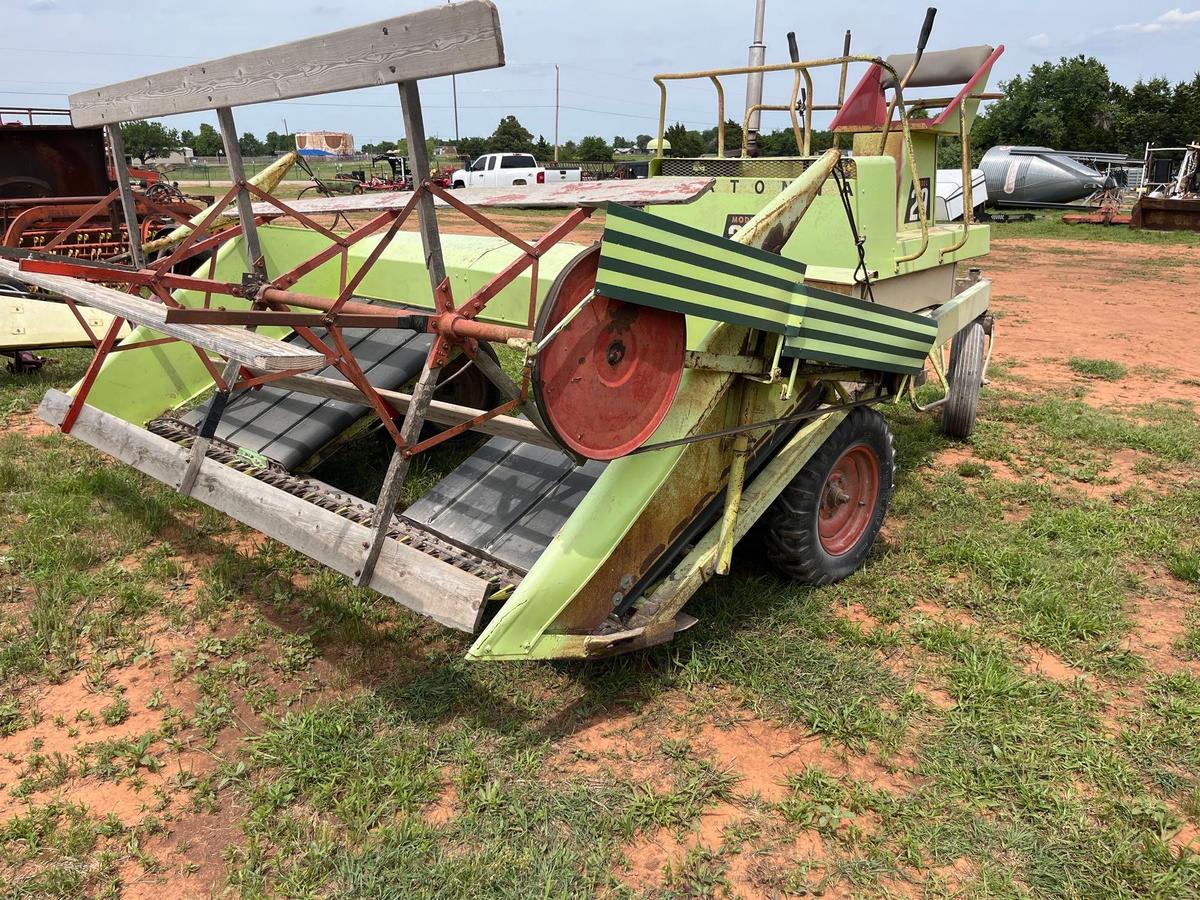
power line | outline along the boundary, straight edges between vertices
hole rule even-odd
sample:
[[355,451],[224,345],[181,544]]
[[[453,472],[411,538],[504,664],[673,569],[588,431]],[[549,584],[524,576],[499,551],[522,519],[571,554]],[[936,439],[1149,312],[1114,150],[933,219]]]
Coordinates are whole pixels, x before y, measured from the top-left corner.
[[144,58],[150,58],[174,60],[200,61],[204,57],[197,57],[161,54],[151,54],[110,51],[78,50],[61,48],[45,49],[40,49],[24,47],[0,47],[0,51],[45,54],[58,54]]

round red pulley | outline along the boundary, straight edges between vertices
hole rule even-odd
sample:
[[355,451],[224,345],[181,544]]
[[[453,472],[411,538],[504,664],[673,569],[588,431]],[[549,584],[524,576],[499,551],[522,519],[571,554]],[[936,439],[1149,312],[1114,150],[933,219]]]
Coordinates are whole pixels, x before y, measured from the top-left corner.
[[[674,399],[683,372],[686,337],[685,315],[596,296],[537,353],[532,375],[533,396],[547,426],[560,443],[586,459],[609,460],[624,456],[644,444],[666,415]],[[540,311],[533,337],[539,342],[594,289],[600,252],[598,245],[580,254],[557,276]]]

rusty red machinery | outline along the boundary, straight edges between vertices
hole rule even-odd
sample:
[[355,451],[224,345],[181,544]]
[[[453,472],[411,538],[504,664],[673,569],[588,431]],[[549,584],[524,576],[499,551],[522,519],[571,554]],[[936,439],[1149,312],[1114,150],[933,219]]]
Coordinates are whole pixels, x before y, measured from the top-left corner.
[[[552,317],[537,319],[536,274],[525,328],[480,321],[489,301],[527,270],[537,271],[539,258],[593,214],[590,206],[575,208],[537,241],[527,242],[443,188],[426,181],[419,185],[401,208],[385,209],[347,235],[340,235],[248,181],[238,180],[174,251],[138,268],[69,258],[30,257],[22,260],[21,271],[146,288],[166,306],[164,323],[190,325],[285,326],[294,330],[365,397],[404,458],[422,453],[482,423],[527,405],[531,398],[528,368],[521,386],[499,406],[423,440],[405,439],[400,430],[401,413],[371,385],[350,350],[343,331],[348,328],[417,328],[434,334],[426,365],[429,370],[441,370],[457,350],[484,365],[478,342],[528,342],[555,324],[578,300],[565,307],[551,304]],[[436,198],[521,250],[520,256],[468,298],[456,304],[448,277],[435,287],[435,310],[407,309],[382,313],[377,306],[350,300],[365,277],[418,206]],[[220,281],[209,275],[182,275],[174,271],[178,264],[205,254],[214,261],[217,247],[244,234],[242,225],[216,230],[220,213],[246,192],[260,201],[252,215],[256,224],[287,216],[330,239],[330,245],[272,279],[248,275],[239,284]],[[307,274],[337,257],[347,258],[351,246],[382,231],[384,235],[352,277],[344,266],[340,293],[334,300],[291,290]],[[68,425],[85,403],[92,384],[108,354],[143,344],[115,346],[125,321],[119,315],[102,337],[88,331],[96,352],[65,421]],[[302,374],[292,370],[256,375],[243,366],[221,374],[200,348],[196,350],[222,395]],[[622,327],[621,304],[614,302],[601,313],[593,312],[590,327],[602,332]],[[183,308],[170,294],[177,289],[203,292],[208,300],[203,308]],[[42,250],[50,251],[71,240],[88,217],[82,216]],[[222,295],[251,301],[250,309],[226,310],[211,300]],[[660,354],[657,341],[642,341],[641,354]],[[673,337],[682,357],[682,333]],[[323,329],[326,339],[319,338],[313,329]],[[74,300],[65,300],[78,315]],[[664,414],[673,390],[663,404]]]
[[[112,165],[106,152],[102,128],[76,128],[69,124],[41,124],[37,118],[70,115],[66,110],[5,108],[0,114],[18,114],[27,121],[0,125],[0,246],[54,251],[63,255],[96,260],[117,256],[128,251],[129,239],[120,208],[120,198]],[[184,197],[151,170],[130,169],[131,177],[143,183],[147,190],[135,194],[142,242],[161,229],[197,214],[204,206]]]
[[1148,146],[1142,184],[1132,212],[1131,226],[1136,229],[1200,231],[1200,143],[1191,143],[1186,146],[1173,148]]
[[[76,121],[104,127],[117,162],[124,220],[137,223],[120,147],[122,121],[214,110],[233,185],[215,205],[177,230],[180,244],[147,261],[134,241],[130,264],[36,253],[0,263],[0,274],[113,316],[112,325],[92,332],[97,354],[73,392],[48,391],[38,412],[43,421],[445,625],[481,635],[469,653],[479,659],[592,658],[660,644],[690,624],[681,607],[708,579],[731,571],[733,546],[763,520],[782,567],[815,585],[846,576],[863,563],[886,510],[895,458],[885,418],[868,408],[908,397],[921,411],[945,406],[944,431],[969,436],[986,367],[990,281],[954,269],[986,252],[987,226],[938,227],[917,203],[916,221],[902,225],[903,198],[931,174],[940,134],[966,136],[999,48],[983,46],[940,52],[919,68],[933,18],[928,14],[915,55],[851,57],[663,75],[659,135],[666,131],[666,80],[705,80],[791,71],[793,125],[803,156],[782,161],[740,158],[656,159],[650,179],[447,190],[430,182],[419,82],[504,65],[499,13],[490,0],[462,0],[327,35],[80,92],[70,100]],[[234,108],[393,83],[416,190],[283,201],[245,175]],[[796,107],[809,68],[868,65],[841,133],[853,135],[855,158],[810,153],[811,89],[802,132]],[[373,503],[301,471],[362,420],[385,433],[390,457]],[[494,437],[444,481],[444,503],[430,492],[399,514],[412,459],[468,429]],[[919,71],[918,87],[958,87],[941,117],[914,129],[902,94]],[[434,396],[466,357],[498,395],[466,406]],[[488,212],[511,207],[563,211],[538,239],[522,239]],[[243,407],[282,391],[303,402],[299,415],[265,424]],[[466,217],[485,235],[441,235],[436,206]],[[921,406],[914,381],[930,365],[946,395]],[[830,520],[817,545],[789,535],[808,514]],[[599,207],[606,209],[602,239],[567,242]],[[801,475],[806,512],[770,511]],[[335,37],[343,65],[317,73],[309,64]],[[772,170],[771,194],[714,190],[718,177],[765,186]],[[443,512],[496,536],[485,541],[445,526]],[[857,239],[856,221],[889,223],[867,244]],[[354,217],[348,233],[316,221],[333,212]],[[326,400],[355,408],[325,424]],[[252,447],[239,435],[251,421],[265,441]],[[750,215],[730,237],[729,218]],[[505,601],[485,625],[489,601]],[[430,436],[425,422],[451,427]],[[124,323],[138,327],[118,345]]]
[[[0,108],[0,253],[48,252],[59,256],[93,261],[128,259],[132,242],[140,246],[203,211],[202,198],[188,198],[154,171],[129,168],[128,173],[139,189],[130,191],[136,234],[131,242],[130,224],[123,212],[116,170],[108,152],[103,128],[73,128],[66,110],[31,108]],[[80,328],[69,318],[9,285],[4,288],[4,339],[0,353],[12,357],[12,371],[36,370],[44,361],[32,351],[47,347],[86,346],[92,342],[92,327],[100,324],[94,316],[90,324],[75,312]]]

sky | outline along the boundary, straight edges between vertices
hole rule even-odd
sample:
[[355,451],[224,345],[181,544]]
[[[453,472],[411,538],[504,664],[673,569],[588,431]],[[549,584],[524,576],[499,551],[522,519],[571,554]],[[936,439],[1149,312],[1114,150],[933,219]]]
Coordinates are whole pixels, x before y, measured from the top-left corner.
[[[561,67],[561,141],[594,134],[632,138],[657,131],[658,92],[651,79],[655,73],[744,65],[752,35],[754,0],[498,0],[507,66],[457,77],[459,134],[490,135],[502,115],[512,112],[533,133],[554,141],[555,63]],[[433,5],[433,0],[215,0],[133,3],[128,0],[0,0],[0,106],[64,107],[71,92],[386,18]],[[977,44],[1006,45],[991,86],[1043,60],[1082,53],[1099,57],[1121,83],[1159,76],[1176,81],[1190,79],[1200,67],[1200,6],[1101,0],[958,1],[942,4],[928,48],[935,50]],[[792,0],[766,0],[767,62],[787,62],[786,32],[796,31],[802,58],[839,54],[844,29],[852,29],[854,53],[883,54],[912,51],[927,3],[868,0],[853,5]],[[237,126],[262,138],[269,130],[350,130],[357,144],[398,139],[403,133],[395,88],[374,89],[238,108]],[[667,118],[701,130],[716,124],[715,92],[706,82],[671,89]],[[450,140],[456,134],[451,81],[444,78],[421,82],[427,132]],[[215,113],[165,118],[169,127],[196,130],[202,120],[215,124]],[[836,99],[836,77],[831,73],[816,79],[816,102]],[[777,75],[766,85],[767,101],[786,102],[790,81]],[[728,109],[743,108],[744,83],[729,81]],[[763,122],[767,130],[788,125],[786,114],[773,114]]]

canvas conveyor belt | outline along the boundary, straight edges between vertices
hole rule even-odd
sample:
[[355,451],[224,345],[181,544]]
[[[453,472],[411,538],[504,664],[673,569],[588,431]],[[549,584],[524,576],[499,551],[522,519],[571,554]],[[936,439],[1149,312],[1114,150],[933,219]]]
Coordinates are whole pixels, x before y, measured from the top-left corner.
[[[214,438],[208,449],[207,457],[356,523],[371,527],[374,505],[335,489],[315,479],[291,474],[281,467],[239,454],[238,448]],[[520,574],[493,560],[483,558],[436,536],[412,523],[393,516],[388,536],[417,550],[488,582],[491,586],[490,597],[504,596],[521,580]],[[147,429],[157,435],[185,447],[191,447],[195,436],[195,430],[175,418],[163,417],[148,423]]]
[[606,463],[592,460],[579,467],[565,453],[496,436],[405,510],[404,519],[453,543],[523,574],[529,571],[603,472]]
[[[290,471],[298,470],[369,412],[364,406],[284,390],[268,385],[233,396],[222,415],[214,437],[231,444],[262,455]],[[410,330],[382,329],[344,329],[344,338],[369,381],[376,388],[398,390],[419,374],[433,337]],[[183,423],[199,428],[207,408],[203,405],[183,415]],[[331,365],[318,373],[324,377],[345,380]],[[287,341],[308,347],[298,336],[293,335]],[[317,336],[325,340],[324,329],[316,329]]]
[[[393,521],[393,537],[495,584],[498,591],[512,586],[530,569],[604,469],[604,463],[592,461],[580,468],[563,452],[494,437]],[[317,480],[294,474],[364,416],[364,407],[267,386],[235,395],[222,414],[209,456],[254,477],[361,524],[370,525],[373,508],[357,498],[339,492]],[[419,373],[432,338],[406,330],[346,329],[346,340],[373,386],[398,390]],[[149,423],[149,431],[189,447],[207,410],[203,404],[178,418],[164,417]],[[342,377],[332,366],[319,374],[332,378]],[[301,343],[295,334],[288,341]]]

